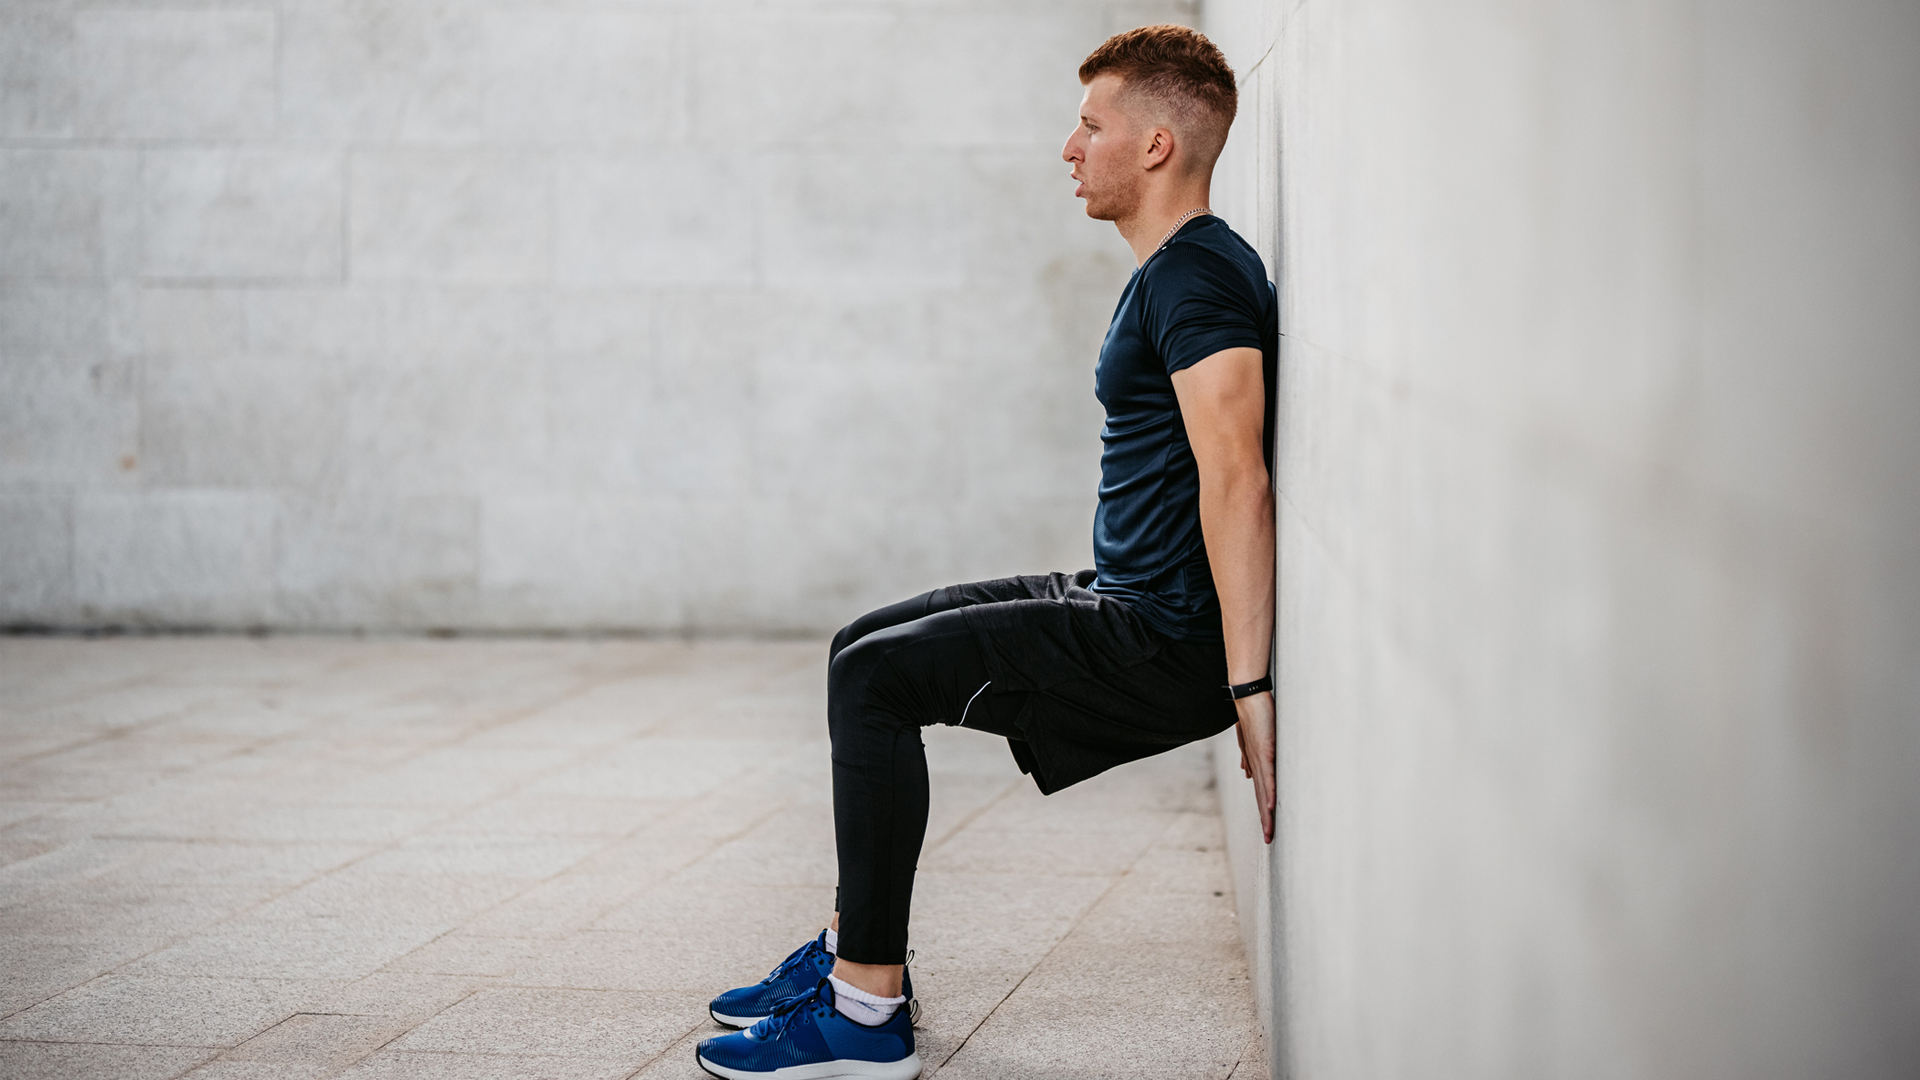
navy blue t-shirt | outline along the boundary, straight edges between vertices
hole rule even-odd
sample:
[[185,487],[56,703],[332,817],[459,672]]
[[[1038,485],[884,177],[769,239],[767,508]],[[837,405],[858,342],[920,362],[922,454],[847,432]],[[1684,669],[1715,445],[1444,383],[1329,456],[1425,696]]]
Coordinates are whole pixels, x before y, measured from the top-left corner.
[[1126,601],[1152,627],[1175,640],[1223,641],[1219,606],[1204,546],[1199,510],[1199,477],[1170,376],[1227,348],[1260,348],[1264,359],[1266,414],[1265,450],[1270,471],[1277,343],[1277,300],[1258,254],[1220,219],[1206,214],[1184,225],[1171,241],[1135,271],[1121,297],[1100,354],[1096,374],[1096,395],[1106,410],[1099,503],[1094,525],[1095,591]]

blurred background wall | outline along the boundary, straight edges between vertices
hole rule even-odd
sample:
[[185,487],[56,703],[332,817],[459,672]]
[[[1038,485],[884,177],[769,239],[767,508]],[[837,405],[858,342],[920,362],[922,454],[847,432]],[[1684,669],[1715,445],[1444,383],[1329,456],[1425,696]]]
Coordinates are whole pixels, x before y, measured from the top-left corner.
[[1214,204],[1263,249],[1283,288],[1279,500],[1280,835],[1262,849],[1229,735],[1216,757],[1231,823],[1243,930],[1262,973],[1279,1077],[1878,1079],[1920,1076],[1920,4],[1866,0],[1636,0],[1626,3],[1384,0],[1208,1],[1203,24],[1228,50],[1246,94]]
[[866,608],[954,580],[1088,565],[1100,414],[1090,392],[1093,356],[1132,259],[1110,226],[1084,219],[1057,150],[1075,121],[1078,61],[1112,31],[1193,14],[1185,3],[877,0],[855,3],[293,0],[227,3],[0,2],[0,623],[55,626],[778,631],[828,629]]

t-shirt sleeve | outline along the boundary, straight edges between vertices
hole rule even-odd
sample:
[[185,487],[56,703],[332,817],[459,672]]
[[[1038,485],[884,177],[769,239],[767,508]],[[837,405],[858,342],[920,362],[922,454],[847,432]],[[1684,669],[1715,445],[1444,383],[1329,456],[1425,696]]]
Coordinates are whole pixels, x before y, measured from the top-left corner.
[[1254,293],[1244,272],[1226,257],[1199,244],[1176,244],[1159,254],[1148,278],[1143,327],[1164,361],[1169,374],[1188,368],[1223,350],[1238,347],[1263,349],[1261,298]]

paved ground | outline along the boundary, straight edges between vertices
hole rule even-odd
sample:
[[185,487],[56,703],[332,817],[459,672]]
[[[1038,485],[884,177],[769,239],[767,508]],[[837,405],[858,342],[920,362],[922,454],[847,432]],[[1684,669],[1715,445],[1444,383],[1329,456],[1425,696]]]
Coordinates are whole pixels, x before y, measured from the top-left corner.
[[[0,638],[0,1077],[116,1078],[560,1078],[697,1077],[692,1046],[713,1031],[703,1004],[717,990],[754,979],[822,924],[833,885],[820,644],[186,638],[100,640]],[[913,925],[923,1058],[939,1077],[1253,1077],[1261,1061],[1204,748],[1188,748],[1042,800],[996,739],[938,728],[928,734],[935,798]]]

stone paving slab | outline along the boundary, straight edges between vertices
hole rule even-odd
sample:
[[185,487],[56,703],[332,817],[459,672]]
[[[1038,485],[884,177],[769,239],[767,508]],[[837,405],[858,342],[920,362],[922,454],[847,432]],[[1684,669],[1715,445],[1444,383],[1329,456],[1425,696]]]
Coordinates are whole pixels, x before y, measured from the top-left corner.
[[[830,907],[834,873],[821,643],[184,637],[101,639],[0,637],[0,1074],[9,1077],[304,1078],[694,1078],[693,1046],[719,1029],[703,1013],[713,992],[754,980],[821,924]],[[994,738],[939,727],[926,733],[934,795],[912,932],[924,1018],[917,1036],[928,1077],[1263,1077],[1264,1069],[1205,747],[1187,747],[1043,799]]]

